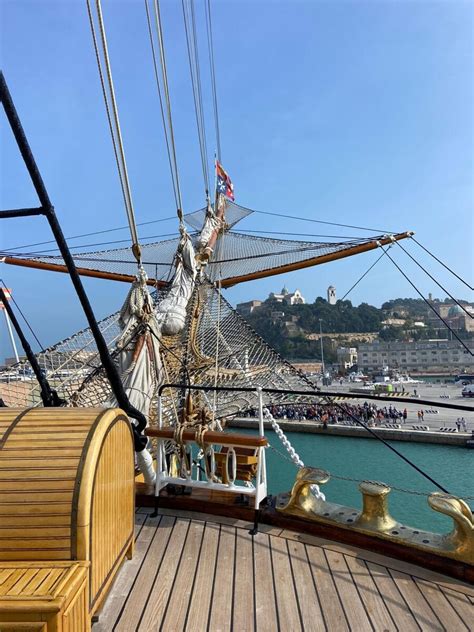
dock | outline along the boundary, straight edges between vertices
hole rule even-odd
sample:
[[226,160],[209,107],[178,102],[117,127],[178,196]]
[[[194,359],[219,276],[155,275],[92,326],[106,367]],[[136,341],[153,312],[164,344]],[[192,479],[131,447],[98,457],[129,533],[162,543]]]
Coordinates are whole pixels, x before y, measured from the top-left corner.
[[[465,447],[469,447],[468,443],[472,438],[471,432],[442,432],[438,430],[413,430],[408,422],[405,427],[398,429],[379,426],[371,427],[382,439],[397,441],[405,441]],[[375,438],[362,427],[337,424],[328,424],[326,429],[320,421],[292,420],[277,419],[279,425],[283,431],[325,435],[330,436],[339,436],[370,439]],[[237,418],[229,421],[226,427],[235,428],[258,429],[258,422],[252,418]],[[270,422],[265,422],[265,426],[270,432],[272,428]]]

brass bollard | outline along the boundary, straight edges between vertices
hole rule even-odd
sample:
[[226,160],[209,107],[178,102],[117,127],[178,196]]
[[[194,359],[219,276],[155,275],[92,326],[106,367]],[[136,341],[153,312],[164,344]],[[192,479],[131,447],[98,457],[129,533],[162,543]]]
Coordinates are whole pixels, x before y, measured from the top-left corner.
[[321,507],[324,501],[315,498],[311,493],[311,485],[322,485],[328,482],[330,478],[330,474],[326,471],[318,468],[304,467],[299,470],[289,498],[285,505],[283,500],[277,510],[289,513],[296,513],[299,511],[309,514],[314,513]]
[[376,531],[386,532],[396,527],[398,523],[390,516],[388,508],[388,494],[392,491],[390,487],[382,483],[377,483],[364,481],[358,486],[363,496],[363,508],[361,513],[356,520],[354,524],[356,526]]

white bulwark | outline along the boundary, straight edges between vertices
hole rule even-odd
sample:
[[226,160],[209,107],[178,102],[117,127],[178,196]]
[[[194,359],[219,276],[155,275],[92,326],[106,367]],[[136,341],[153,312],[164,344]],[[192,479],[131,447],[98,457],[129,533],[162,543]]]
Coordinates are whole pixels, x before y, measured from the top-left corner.
[[335,305],[336,303],[336,288],[333,286],[329,286],[327,290],[327,302],[331,305]]
[[[430,340],[421,342],[383,342],[360,344],[358,350],[358,366],[363,371],[369,371],[379,369],[385,366],[403,369],[407,371],[429,372],[442,371],[461,371],[465,369],[471,371],[474,367],[474,359],[459,342],[443,340]],[[465,344],[469,349],[474,350],[474,341],[465,339]]]

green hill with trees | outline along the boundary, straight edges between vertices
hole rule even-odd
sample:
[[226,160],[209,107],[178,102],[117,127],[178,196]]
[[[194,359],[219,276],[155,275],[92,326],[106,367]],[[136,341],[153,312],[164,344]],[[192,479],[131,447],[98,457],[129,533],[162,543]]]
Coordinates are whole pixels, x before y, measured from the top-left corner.
[[[288,359],[320,359],[320,340],[312,338],[311,334],[319,334],[321,320],[325,358],[329,362],[335,362],[336,345],[358,346],[351,342],[350,334],[376,333],[381,340],[416,340],[430,338],[447,338],[448,331],[440,320],[439,329],[430,324],[427,317],[430,309],[422,299],[400,298],[387,301],[380,309],[365,302],[356,307],[348,300],[339,300],[332,306],[324,298],[318,297],[313,304],[288,305],[269,298],[245,318],[259,334],[284,357]],[[403,325],[382,324],[389,318],[405,320]],[[348,334],[347,338],[339,335],[337,345],[332,343],[330,334]],[[428,326],[422,327],[415,327],[414,322],[423,321]],[[461,330],[462,337],[472,337]]]

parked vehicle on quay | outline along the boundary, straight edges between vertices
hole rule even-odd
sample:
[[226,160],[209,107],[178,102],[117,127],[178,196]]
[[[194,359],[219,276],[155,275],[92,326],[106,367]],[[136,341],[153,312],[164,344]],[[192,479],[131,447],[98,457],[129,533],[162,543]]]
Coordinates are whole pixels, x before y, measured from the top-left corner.
[[463,388],[461,393],[462,395],[462,397],[474,397],[474,384],[470,384],[472,385],[467,385]]

